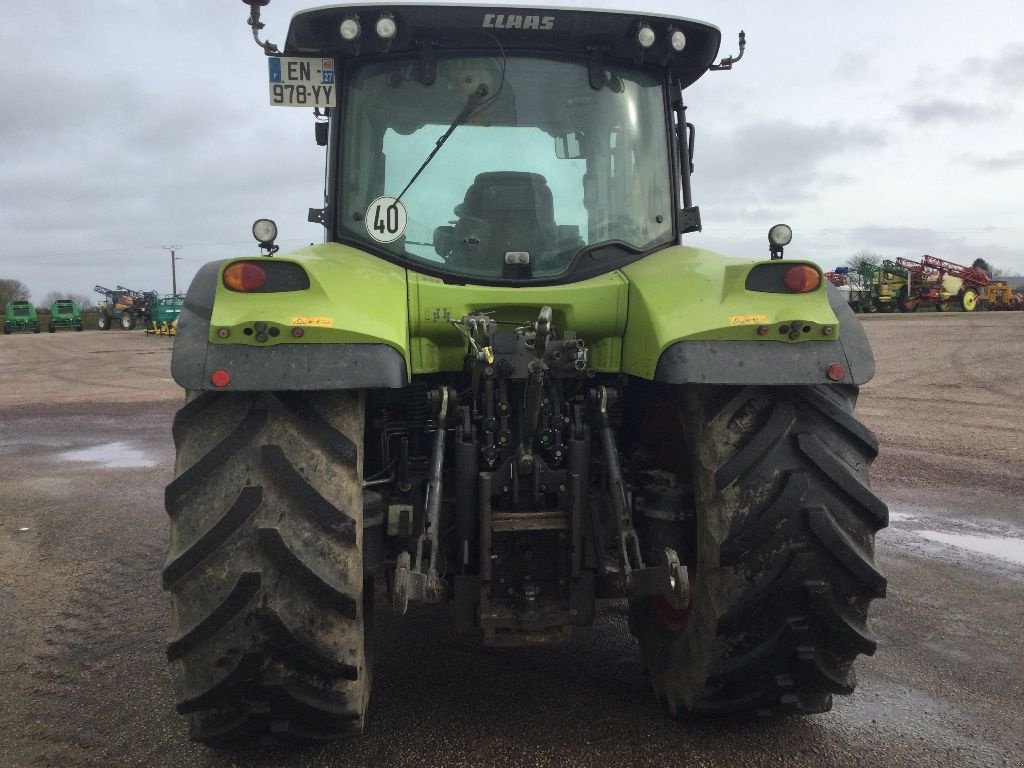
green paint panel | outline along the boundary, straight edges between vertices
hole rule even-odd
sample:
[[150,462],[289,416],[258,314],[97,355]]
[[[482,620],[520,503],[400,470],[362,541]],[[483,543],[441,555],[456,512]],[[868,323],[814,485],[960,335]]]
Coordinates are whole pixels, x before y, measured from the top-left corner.
[[[622,372],[652,380],[662,352],[673,343],[683,340],[764,340],[766,344],[789,344],[814,339],[837,339],[839,323],[828,302],[824,277],[818,289],[806,294],[786,294],[749,291],[744,287],[747,274],[759,262],[730,258],[702,249],[678,246],[660,251],[622,269],[629,282],[629,319],[622,345]],[[784,332],[794,321],[800,321],[801,335],[794,341]],[[806,262],[784,260],[767,263],[789,266]],[[768,336],[758,336],[757,327],[768,326]]]
[[[350,247],[333,242],[300,249],[283,257],[273,257],[275,261],[290,261],[303,267],[310,279],[310,289],[275,293],[243,293],[227,290],[219,277],[211,323],[209,341],[213,344],[243,344],[266,347],[277,344],[356,343],[385,343],[401,351],[409,368],[406,273],[405,269]],[[256,322],[266,326],[267,341],[258,341]],[[292,329],[302,325],[304,334],[300,339],[292,337]],[[243,260],[259,262],[259,258]],[[229,334],[224,338],[217,332]],[[270,329],[278,331],[275,337]]]
[[462,370],[466,346],[465,338],[450,321],[473,313],[492,312],[495,319],[519,324],[536,320],[540,308],[546,304],[552,308],[554,325],[562,331],[573,331],[585,340],[590,348],[590,363],[597,371],[618,372],[621,365],[621,339],[626,327],[628,284],[620,273],[614,272],[574,284],[517,288],[509,287],[447,284],[438,279],[409,271],[409,312],[413,374]]

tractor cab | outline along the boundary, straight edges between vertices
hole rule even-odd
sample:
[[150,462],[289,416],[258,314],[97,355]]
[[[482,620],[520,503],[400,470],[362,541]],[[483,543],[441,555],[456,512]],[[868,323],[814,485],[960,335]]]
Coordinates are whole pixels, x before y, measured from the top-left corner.
[[320,8],[298,13],[292,20],[283,55],[270,58],[271,104],[322,107],[330,122],[318,134],[329,148],[326,208],[310,213],[328,229],[328,239],[447,280],[502,284],[573,282],[614,269],[677,242],[681,234],[700,229],[699,210],[691,203],[689,188],[691,126],[686,125],[681,91],[712,67],[721,40],[717,27],[688,19],[610,12],[434,6],[375,5]]

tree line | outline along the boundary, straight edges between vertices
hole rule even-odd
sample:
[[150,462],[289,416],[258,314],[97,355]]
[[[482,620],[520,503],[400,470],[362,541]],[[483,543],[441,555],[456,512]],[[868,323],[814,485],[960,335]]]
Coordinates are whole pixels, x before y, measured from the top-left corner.
[[[31,295],[27,286],[18,279],[0,278],[0,312],[11,301],[31,301]],[[37,305],[40,309],[48,309],[54,301],[69,299],[74,300],[82,310],[94,308],[95,304],[90,296],[71,292],[49,291]]]

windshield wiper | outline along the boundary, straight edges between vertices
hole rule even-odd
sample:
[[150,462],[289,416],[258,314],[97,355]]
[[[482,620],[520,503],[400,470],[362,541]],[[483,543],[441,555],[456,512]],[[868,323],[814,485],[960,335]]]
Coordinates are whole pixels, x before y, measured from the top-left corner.
[[486,84],[481,83],[473,93],[468,98],[466,104],[443,135],[437,140],[435,148],[430,153],[402,191],[396,198],[396,202],[400,201],[402,197],[408,190],[442,147],[457,127],[465,122],[481,104],[487,96],[488,90]]

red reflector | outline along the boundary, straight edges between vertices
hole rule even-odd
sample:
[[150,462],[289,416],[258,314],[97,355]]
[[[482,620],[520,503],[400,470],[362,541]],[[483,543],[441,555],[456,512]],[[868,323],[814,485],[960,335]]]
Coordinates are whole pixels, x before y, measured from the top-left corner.
[[264,286],[267,278],[265,270],[259,265],[249,262],[237,262],[226,268],[223,275],[223,279],[225,286],[232,290],[241,292],[254,291]]
[[291,335],[296,338],[301,338],[304,334],[303,328],[299,327],[294,327],[291,331]]
[[842,380],[845,376],[845,369],[839,364],[831,364],[826,372],[827,377],[829,380],[837,382]]
[[813,267],[806,265],[796,265],[787,269],[784,275],[783,280],[785,287],[792,292],[801,293],[809,292],[814,290],[819,286],[821,277],[818,271]]
[[762,325],[757,327],[757,334],[763,336],[769,334],[769,327],[765,325]]
[[225,387],[229,385],[231,381],[230,375],[226,370],[218,369],[211,375],[210,380],[215,387]]

